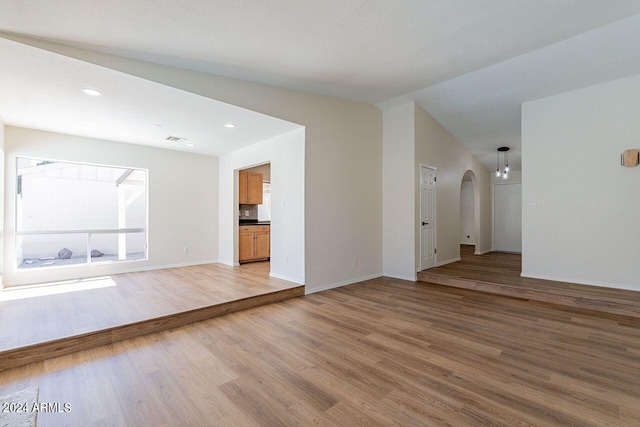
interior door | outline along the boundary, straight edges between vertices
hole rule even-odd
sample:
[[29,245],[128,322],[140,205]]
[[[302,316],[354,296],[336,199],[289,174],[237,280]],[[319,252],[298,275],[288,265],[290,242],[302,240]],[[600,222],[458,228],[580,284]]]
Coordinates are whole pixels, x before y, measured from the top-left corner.
[[421,166],[420,181],[420,215],[421,223],[420,228],[421,256],[420,269],[423,270],[436,266],[436,250],[435,246],[436,240],[436,170],[425,166]]
[[498,251],[522,253],[522,227],[521,223],[522,215],[522,192],[520,183],[504,184],[494,185],[494,250]]

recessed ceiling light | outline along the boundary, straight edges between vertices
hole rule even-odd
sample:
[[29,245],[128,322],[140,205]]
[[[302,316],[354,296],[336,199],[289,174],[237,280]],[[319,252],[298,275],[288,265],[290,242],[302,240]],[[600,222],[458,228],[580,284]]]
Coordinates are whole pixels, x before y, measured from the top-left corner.
[[195,147],[195,144],[191,143],[190,143],[185,144],[189,147]]
[[226,123],[224,126],[227,128],[234,128],[236,127],[235,124],[231,123]]
[[153,126],[157,128],[161,128],[163,126],[159,124],[153,124]]
[[93,89],[86,88],[82,90],[85,94],[92,96],[102,96],[102,94],[100,91]]

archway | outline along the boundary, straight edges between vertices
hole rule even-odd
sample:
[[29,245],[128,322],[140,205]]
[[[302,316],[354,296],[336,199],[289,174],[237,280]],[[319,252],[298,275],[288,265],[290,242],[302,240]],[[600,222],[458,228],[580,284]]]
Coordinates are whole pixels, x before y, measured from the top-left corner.
[[466,245],[468,250],[464,252],[477,253],[477,248],[480,247],[481,240],[480,227],[480,195],[476,176],[473,171],[467,170],[464,174],[461,180],[460,195],[460,245]]

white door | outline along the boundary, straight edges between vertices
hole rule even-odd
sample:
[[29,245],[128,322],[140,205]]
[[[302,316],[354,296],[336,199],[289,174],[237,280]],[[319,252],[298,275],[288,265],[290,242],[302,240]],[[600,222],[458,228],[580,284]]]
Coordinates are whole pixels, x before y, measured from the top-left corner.
[[420,215],[421,223],[420,230],[421,254],[420,271],[436,266],[436,250],[435,246],[436,238],[436,175],[436,170],[425,166],[421,166],[420,181]]
[[522,215],[522,192],[520,183],[514,183],[510,184],[504,184],[494,185],[494,250],[498,251],[522,253],[522,227],[521,223]]

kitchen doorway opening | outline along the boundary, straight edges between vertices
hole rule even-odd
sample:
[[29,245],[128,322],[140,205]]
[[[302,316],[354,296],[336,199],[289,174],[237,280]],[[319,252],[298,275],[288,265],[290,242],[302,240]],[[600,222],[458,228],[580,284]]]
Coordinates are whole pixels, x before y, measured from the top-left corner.
[[[238,230],[237,260],[239,264],[256,263],[269,263],[271,256],[271,242],[272,238],[271,225],[271,162],[238,170],[238,220],[237,224]],[[270,273],[270,268],[263,269],[268,277]]]

